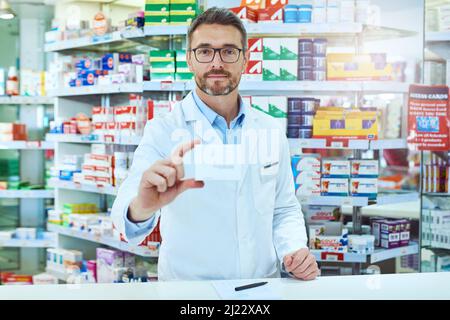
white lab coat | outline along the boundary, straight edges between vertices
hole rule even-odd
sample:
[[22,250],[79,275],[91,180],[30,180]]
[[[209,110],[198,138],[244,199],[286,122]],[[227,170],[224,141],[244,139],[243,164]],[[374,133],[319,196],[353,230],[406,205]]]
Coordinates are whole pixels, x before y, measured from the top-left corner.
[[[301,248],[307,248],[307,239],[304,220],[299,203],[295,195],[288,143],[286,137],[272,118],[248,107],[242,129],[242,136],[248,130],[273,130],[277,131],[276,142],[278,152],[273,152],[256,163],[244,166],[242,177],[239,182],[227,181],[206,181],[204,188],[188,190],[180,195],[171,203],[156,213],[160,220],[160,231],[162,239],[158,263],[158,276],[160,280],[197,280],[279,277],[280,265],[284,256]],[[195,126],[199,126],[204,130],[213,130],[211,125],[197,107],[191,93],[166,117],[149,121],[146,126],[144,136],[135,152],[132,166],[128,177],[121,186],[112,209],[112,217],[116,229],[125,236],[125,216],[130,202],[137,194],[142,173],[150,167],[156,160],[169,157],[172,152],[182,141],[173,141],[173,137],[179,134],[179,129],[187,130],[192,136],[188,140],[203,135],[201,131],[194,135]],[[132,244],[139,244],[146,236],[142,235],[134,238],[124,238]],[[202,140],[202,143],[223,143],[217,134],[211,141]],[[264,168],[269,163],[273,164],[268,168]]]

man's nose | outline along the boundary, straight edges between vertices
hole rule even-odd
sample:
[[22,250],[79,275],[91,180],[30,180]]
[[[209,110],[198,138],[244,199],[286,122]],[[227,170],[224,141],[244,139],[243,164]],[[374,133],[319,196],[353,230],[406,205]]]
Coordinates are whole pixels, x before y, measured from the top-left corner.
[[219,51],[215,51],[214,57],[212,63],[211,61],[211,66],[213,69],[218,68],[223,68],[223,63],[220,56],[220,52]]

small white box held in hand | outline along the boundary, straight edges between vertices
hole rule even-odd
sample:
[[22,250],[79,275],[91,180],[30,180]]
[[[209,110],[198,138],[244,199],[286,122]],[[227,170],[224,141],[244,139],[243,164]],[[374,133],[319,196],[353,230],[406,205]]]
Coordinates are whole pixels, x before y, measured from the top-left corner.
[[185,154],[183,158],[183,163],[185,175],[184,179],[194,179],[198,181],[216,180],[217,181],[238,181],[242,178],[245,155],[245,151],[242,145],[203,144],[195,146],[193,150]]

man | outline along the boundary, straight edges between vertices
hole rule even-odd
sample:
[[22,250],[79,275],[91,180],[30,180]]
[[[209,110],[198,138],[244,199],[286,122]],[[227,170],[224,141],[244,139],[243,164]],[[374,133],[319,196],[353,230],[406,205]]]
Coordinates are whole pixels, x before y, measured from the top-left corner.
[[[239,18],[226,9],[211,8],[199,16],[192,24],[188,32],[187,62],[195,77],[196,87],[168,117],[151,121],[147,124],[143,138],[135,153],[129,176],[121,186],[112,210],[112,215],[115,226],[125,239],[132,244],[140,244],[157,224],[159,218],[162,241],[159,253],[158,276],[160,280],[197,280],[259,278],[280,276],[280,271],[288,272],[292,277],[304,280],[313,280],[319,272],[314,256],[308,251],[305,226],[300,206],[295,196],[288,145],[286,136],[272,118],[245,106],[238,92],[238,85],[249,58],[246,32]],[[259,160],[255,163],[244,164],[240,181],[196,181],[185,176],[183,157],[200,143],[220,145],[242,143],[245,132],[276,130],[276,151],[269,155],[273,161]],[[191,138],[181,143],[174,138],[180,130],[189,132]]]

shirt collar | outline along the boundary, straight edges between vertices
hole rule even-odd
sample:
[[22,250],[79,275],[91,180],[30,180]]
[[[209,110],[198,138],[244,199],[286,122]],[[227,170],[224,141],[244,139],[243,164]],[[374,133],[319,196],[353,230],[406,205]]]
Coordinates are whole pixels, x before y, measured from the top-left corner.
[[[217,113],[208,106],[202,101],[194,89],[192,93],[194,101],[197,106],[203,115],[207,118],[208,122],[212,125],[214,122],[219,116],[219,114]],[[239,95],[239,112],[237,116],[233,121],[236,120],[236,124],[241,125],[245,117],[245,109],[243,101],[241,97]]]

